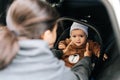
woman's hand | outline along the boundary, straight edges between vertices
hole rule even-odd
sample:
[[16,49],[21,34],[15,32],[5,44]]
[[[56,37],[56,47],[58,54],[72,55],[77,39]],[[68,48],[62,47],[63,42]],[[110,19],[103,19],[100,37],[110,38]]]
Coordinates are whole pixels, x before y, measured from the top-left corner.
[[87,43],[86,46],[86,51],[84,53],[84,58],[86,56],[91,57],[92,53],[89,49],[89,43]]

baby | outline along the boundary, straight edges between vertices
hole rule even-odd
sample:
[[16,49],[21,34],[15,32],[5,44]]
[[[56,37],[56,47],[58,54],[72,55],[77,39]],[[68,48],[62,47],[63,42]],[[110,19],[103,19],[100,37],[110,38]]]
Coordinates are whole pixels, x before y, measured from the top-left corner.
[[94,55],[99,58],[100,54],[100,45],[96,42],[91,41],[93,40],[89,40],[87,39],[88,35],[88,27],[84,25],[74,22],[73,23],[70,29],[70,36],[69,40],[68,38],[65,40],[60,41],[58,47],[61,51],[62,49],[64,53],[62,57],[62,58],[65,62],[66,66],[71,67],[84,57],[84,53],[86,49],[85,49],[86,47],[87,42],[89,45],[89,49],[92,53],[92,55]]

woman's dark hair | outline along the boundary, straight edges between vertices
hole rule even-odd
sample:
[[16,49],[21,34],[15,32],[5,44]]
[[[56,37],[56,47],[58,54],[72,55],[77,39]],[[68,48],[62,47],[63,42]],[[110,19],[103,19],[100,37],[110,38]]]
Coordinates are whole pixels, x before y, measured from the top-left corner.
[[[56,10],[53,8],[46,2],[39,0],[17,0],[15,1],[14,1],[12,5],[10,7],[8,11],[7,18],[7,24],[8,28],[9,28],[14,31],[20,35],[23,35],[30,38],[36,38],[37,34],[39,36],[41,34],[46,30],[48,30],[46,29],[52,30],[54,26],[52,25],[54,25],[56,20],[57,20],[59,16]],[[14,30],[13,28],[14,26]]]
[[[18,43],[17,44],[18,38],[16,37],[23,36],[24,36],[31,39],[39,38],[41,34],[43,34],[46,30],[50,30],[52,31],[56,22],[56,21],[59,17],[59,16],[56,10],[53,8],[46,2],[39,0],[15,0],[8,9],[7,15],[6,18],[7,27],[8,29],[4,31],[1,35],[1,36],[3,35],[4,36],[0,38],[0,44],[2,43],[2,45],[0,45],[1,49],[0,47],[0,68],[2,68],[8,65],[12,60],[17,52],[19,48]],[[10,56],[4,56],[4,54],[10,54]],[[4,58],[2,57],[3,55],[4,57]],[[4,47],[6,46],[7,48]],[[8,46],[10,47],[7,47]]]

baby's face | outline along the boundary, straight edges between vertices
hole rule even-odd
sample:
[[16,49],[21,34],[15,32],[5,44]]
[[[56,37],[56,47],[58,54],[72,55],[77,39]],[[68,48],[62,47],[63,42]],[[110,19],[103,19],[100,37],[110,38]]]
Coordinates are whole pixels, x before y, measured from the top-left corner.
[[80,46],[84,45],[86,42],[87,37],[84,31],[80,29],[76,29],[71,31],[71,35],[70,36],[72,41],[75,45]]

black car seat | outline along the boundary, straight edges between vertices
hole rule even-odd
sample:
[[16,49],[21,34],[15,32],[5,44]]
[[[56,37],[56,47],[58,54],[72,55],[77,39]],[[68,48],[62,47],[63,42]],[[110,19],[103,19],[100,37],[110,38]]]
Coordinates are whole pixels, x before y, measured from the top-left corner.
[[[100,59],[94,58],[93,57],[92,62],[98,65],[100,65],[98,63],[100,62],[101,63],[103,56],[104,52],[103,49],[104,51],[102,40],[102,38],[100,34],[96,28],[86,23],[83,23],[83,22],[72,19],[66,18],[61,19],[64,20],[72,20],[74,23],[74,21],[84,25],[88,26],[88,39],[98,42],[101,46],[101,52]],[[59,36],[54,46],[55,49],[58,49],[58,44],[61,40],[65,40],[65,39],[70,37],[69,32],[70,34],[70,25],[68,25],[67,28],[66,27],[60,36]],[[90,79],[94,79],[94,77],[95,76],[91,75],[92,78]],[[98,72],[96,71],[94,71],[98,68],[93,69],[94,72]],[[70,22],[70,24],[71,24],[71,23]]]
[[[66,20],[64,21],[69,20],[75,22],[77,22],[86,26],[88,26],[88,39],[98,42],[102,47],[103,42],[102,44],[102,39],[100,35],[100,34],[96,28],[88,24],[74,19],[68,18],[63,18],[59,19],[62,21]],[[60,36],[59,36],[54,46],[55,49],[58,49],[58,44],[61,40],[65,40],[65,39],[70,37],[69,32],[70,34],[70,25],[68,25],[67,28],[66,27]]]

